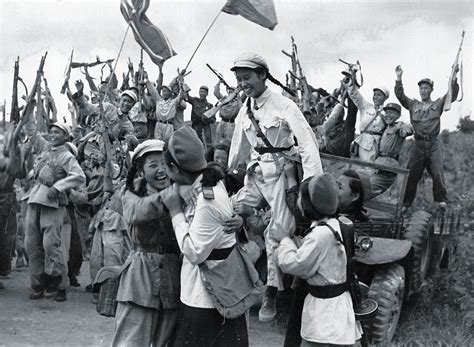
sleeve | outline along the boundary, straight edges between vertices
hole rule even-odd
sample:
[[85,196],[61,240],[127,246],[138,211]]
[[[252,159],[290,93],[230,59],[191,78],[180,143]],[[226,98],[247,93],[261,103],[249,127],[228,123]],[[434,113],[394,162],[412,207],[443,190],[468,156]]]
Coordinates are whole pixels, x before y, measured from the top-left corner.
[[335,127],[344,117],[344,107],[340,104],[336,104],[331,113],[328,119],[323,123],[323,127],[325,132],[326,133]]
[[156,102],[157,102],[162,99],[161,98],[160,94],[158,92],[151,81],[147,80],[146,83],[146,85],[152,99]]
[[166,214],[163,204],[158,193],[153,194],[145,197],[140,197],[125,189],[121,196],[123,208],[123,215],[126,222],[134,225],[149,222],[158,218]]
[[399,126],[399,130],[401,130],[407,135],[403,137],[407,137],[414,134],[414,130],[411,124],[407,124],[407,123],[400,122]]
[[228,167],[233,169],[244,163],[246,159],[250,153],[251,147],[244,133],[243,128],[243,119],[246,114],[245,105],[240,110],[235,120],[235,127],[232,138],[231,142],[231,146],[229,152]]
[[353,84],[347,88],[348,94],[351,99],[359,110],[363,110],[367,109],[368,105],[368,103],[365,99],[360,92],[358,87],[354,84]]
[[404,92],[403,83],[400,81],[396,81],[395,88],[395,94],[397,98],[400,102],[403,107],[409,110],[412,106],[413,104],[413,100],[407,97]]
[[323,174],[318,145],[314,133],[301,112],[296,105],[293,103],[289,106],[287,116],[285,117],[290,129],[298,141],[298,148],[301,158],[303,169],[303,180],[304,180],[312,176],[319,176]]
[[279,245],[275,250],[274,255],[274,259],[283,272],[286,273],[303,278],[307,278],[313,276],[317,271],[320,265],[322,257],[322,248],[319,242],[315,238],[308,236],[303,239],[302,245],[298,248],[290,238],[286,237],[282,239]]
[[223,96],[220,91],[220,80],[214,87],[214,96],[219,100],[220,100],[224,97]]
[[77,161],[73,155],[68,152],[60,156],[62,157],[57,159],[61,164],[62,168],[66,171],[67,175],[65,178],[61,179],[54,183],[53,187],[57,189],[60,192],[62,192],[75,187],[79,187],[81,185],[86,183],[85,175],[82,169]]
[[177,214],[172,220],[173,225],[178,244],[182,253],[192,264],[196,265],[202,263],[209,255],[216,245],[223,232],[222,222],[218,216],[219,215],[212,203],[200,198],[197,204],[193,220],[191,224],[187,223],[183,213]]

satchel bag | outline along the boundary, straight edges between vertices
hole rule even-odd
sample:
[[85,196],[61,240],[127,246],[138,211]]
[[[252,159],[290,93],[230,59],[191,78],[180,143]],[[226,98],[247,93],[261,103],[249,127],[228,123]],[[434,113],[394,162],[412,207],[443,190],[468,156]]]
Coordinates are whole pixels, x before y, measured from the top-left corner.
[[220,262],[216,266],[209,268],[204,261],[199,266],[201,271],[201,275],[206,289],[220,315],[228,319],[235,319],[242,315],[254,305],[261,300],[262,295],[265,288],[254,266],[248,256],[244,245],[237,244],[226,259]]

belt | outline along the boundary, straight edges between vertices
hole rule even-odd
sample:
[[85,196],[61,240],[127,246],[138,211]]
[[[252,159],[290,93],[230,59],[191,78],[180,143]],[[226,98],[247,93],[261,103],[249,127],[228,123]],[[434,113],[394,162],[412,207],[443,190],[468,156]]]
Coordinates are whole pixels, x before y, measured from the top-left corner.
[[433,136],[427,135],[429,136],[418,135],[420,134],[415,134],[414,136],[416,140],[423,141],[432,141],[436,139],[437,137],[437,135]]
[[262,154],[269,153],[276,153],[290,150],[293,146],[288,146],[290,147],[254,147],[255,151],[262,155]]
[[309,285],[309,292],[313,297],[320,298],[324,299],[337,297],[350,289],[349,283],[344,283],[332,285],[322,286],[317,286]]
[[178,255],[179,253],[177,247],[172,245],[167,245],[159,244],[154,246],[146,247],[143,246],[139,244],[135,243],[133,249],[134,251],[141,252],[149,253],[166,254],[173,254]]
[[361,132],[364,134],[368,134],[372,135],[381,136],[383,135],[383,132],[366,131],[365,131]]
[[234,123],[234,119],[227,119],[221,118],[221,121],[229,123]]
[[173,124],[173,120],[165,120],[167,121],[163,120],[156,120],[160,123],[167,124],[171,124],[171,125]]
[[210,254],[206,259],[207,260],[225,260],[230,254],[234,248],[234,246],[231,246],[233,247],[218,249],[213,249]]

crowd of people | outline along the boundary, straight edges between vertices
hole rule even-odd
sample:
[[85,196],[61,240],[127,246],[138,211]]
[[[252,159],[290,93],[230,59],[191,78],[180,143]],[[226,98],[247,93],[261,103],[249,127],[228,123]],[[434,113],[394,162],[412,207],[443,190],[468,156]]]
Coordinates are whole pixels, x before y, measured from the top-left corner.
[[[388,102],[390,90],[382,85],[374,87],[372,100],[365,100],[354,77],[346,72],[334,94],[311,86],[303,104],[299,92],[275,79],[264,57],[249,52],[237,58],[231,68],[236,77],[236,89],[227,85],[226,95],[221,94],[222,79],[214,86],[214,94],[219,101],[215,106],[208,101],[209,87],[200,85],[197,96],[191,96],[182,71],[166,85],[160,64],[157,82],[150,80],[147,71],[135,71],[131,63],[120,87],[111,64],[110,73],[97,87],[86,66],[83,71],[91,93],[87,96],[83,81],[76,81],[74,92],[67,86],[73,127],[55,118],[43,120],[48,131],[44,133],[33,113],[39,100],[27,99],[21,120],[5,134],[0,159],[0,275],[8,274],[15,256],[17,267],[28,266],[31,282],[30,299],[52,298],[59,303],[67,300],[67,286],[81,286],[77,279],[84,260],[89,260],[91,300],[99,301],[97,278],[102,268],[115,268],[119,284],[112,346],[145,345],[249,346],[247,311],[256,291],[263,295],[258,319],[267,323],[277,316],[276,293],[284,289],[283,274],[296,276],[285,346],[352,345],[362,337],[361,325],[355,318],[352,299],[346,287],[346,256],[337,215],[344,214],[354,221],[367,221],[363,203],[388,190],[397,179],[394,173],[382,170],[371,172],[348,170],[338,177],[323,171],[320,152],[398,168],[400,150],[406,138],[413,135],[415,140],[404,203],[405,210],[414,202],[417,184],[426,167],[433,179],[433,198],[445,209],[448,201],[444,183],[439,134],[445,96],[432,101],[433,81],[427,78],[418,81],[421,101],[405,96],[400,65],[396,68],[395,94],[400,103]],[[403,106],[410,112],[410,125],[399,121]],[[184,122],[184,109],[191,106],[191,127]],[[297,232],[297,223],[303,220],[308,228],[302,233]],[[45,93],[43,102],[54,105],[51,93]],[[269,89],[269,82],[284,90],[282,94]],[[452,100],[456,99],[458,87],[454,78]],[[222,300],[235,300],[231,309]],[[357,114],[360,128],[356,135]]]

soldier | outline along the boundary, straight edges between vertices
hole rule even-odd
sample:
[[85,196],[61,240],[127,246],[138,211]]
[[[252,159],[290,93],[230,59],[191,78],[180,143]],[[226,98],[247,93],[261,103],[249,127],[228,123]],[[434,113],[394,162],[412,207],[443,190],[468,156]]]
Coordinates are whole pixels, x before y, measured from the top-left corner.
[[[412,203],[416,195],[417,185],[426,167],[433,180],[433,192],[434,200],[439,203],[441,208],[446,208],[448,200],[444,179],[442,151],[441,142],[437,139],[440,132],[440,119],[445,101],[446,95],[433,101],[431,95],[434,86],[434,82],[428,78],[421,79],[418,83],[421,101],[407,97],[404,92],[402,81],[403,70],[399,64],[395,69],[397,77],[395,87],[395,93],[402,106],[409,110],[411,123],[414,129],[415,144],[410,160],[409,167],[410,171],[407,184],[404,200],[404,209],[407,210]],[[459,89],[456,78],[454,78],[450,87],[453,91],[451,100],[455,102]],[[460,69],[457,65],[456,72]]]
[[[397,121],[401,115],[401,105],[394,103],[389,103],[383,108],[384,112],[383,118],[387,126],[380,141],[379,153],[375,161],[376,164],[379,164],[394,167],[399,167],[399,157],[400,151],[406,138],[407,137],[413,134],[413,130],[412,125]],[[371,198],[383,193],[395,182],[397,175],[396,173],[381,170],[377,170],[371,177],[372,189]]]
[[[219,114],[221,120],[218,124],[216,128],[216,134],[214,140],[215,143],[218,143],[222,140],[230,141],[232,137],[235,126],[235,119],[239,111],[242,106],[242,101],[238,93],[233,100],[224,104],[221,108]],[[220,92],[220,86],[223,82],[220,79],[214,88],[214,94],[217,99],[221,100],[225,98]],[[235,88],[229,87],[228,86],[227,91],[228,95],[235,92]]]
[[192,127],[196,132],[203,143],[207,145],[212,145],[212,137],[210,124],[215,122],[216,120],[215,116],[208,118],[203,115],[208,110],[212,108],[212,104],[207,101],[208,92],[209,90],[207,86],[204,85],[199,88],[199,97],[190,97],[187,90],[186,93],[185,100],[192,105],[191,115]]
[[[301,160],[304,178],[322,175],[322,169],[317,142],[311,128],[296,104],[289,99],[271,91],[266,84],[267,79],[289,92],[291,92],[270,74],[266,61],[259,54],[247,53],[236,59],[231,69],[235,74],[239,86],[247,97],[246,103],[239,111],[231,144],[229,159],[229,166],[231,170],[250,159],[243,189],[233,198],[234,203],[242,202],[251,207],[259,207],[263,199],[269,204],[272,211],[272,217],[265,231],[268,265],[267,289],[259,315],[259,320],[267,322],[273,320],[276,315],[276,296],[278,289],[283,290],[281,273],[274,263],[271,236],[276,230],[284,230],[291,237],[295,230],[295,221],[294,216],[287,202],[287,189],[296,188],[297,182],[295,160]],[[295,146],[294,137],[298,143],[298,147]]]
[[382,118],[383,109],[383,105],[390,95],[389,91],[384,87],[378,86],[373,89],[373,94],[372,103],[365,99],[360,93],[358,88],[350,76],[342,81],[343,86],[347,91],[350,99],[352,100],[359,111],[360,123],[360,135],[354,140],[352,148],[352,154],[354,157],[364,161],[374,162],[376,158],[380,139],[385,128],[385,124]]
[[[11,260],[13,252],[13,246],[15,242],[15,235],[17,226],[16,213],[18,208],[14,186],[14,182],[16,178],[23,178],[27,175],[21,160],[20,150],[17,144],[18,138],[9,139],[0,134],[0,213],[0,275],[5,276],[11,271]],[[9,146],[6,145],[10,142]]]
[[49,297],[55,296],[55,300],[59,302],[66,300],[67,270],[66,256],[63,248],[62,227],[67,213],[65,207],[67,203],[66,192],[70,189],[85,184],[85,176],[76,159],[64,145],[70,136],[68,127],[61,123],[52,123],[49,132],[49,142],[37,134],[35,121],[27,123],[25,128],[34,151],[37,155],[34,166],[34,175],[36,182],[27,194],[28,204],[26,219],[27,228],[25,241],[26,249],[28,256],[32,290],[30,299],[38,299],[44,296]]

